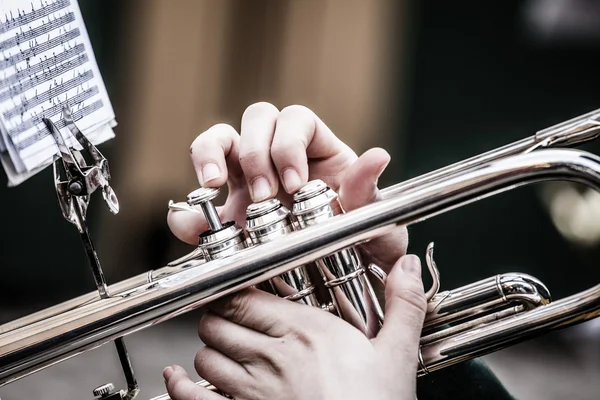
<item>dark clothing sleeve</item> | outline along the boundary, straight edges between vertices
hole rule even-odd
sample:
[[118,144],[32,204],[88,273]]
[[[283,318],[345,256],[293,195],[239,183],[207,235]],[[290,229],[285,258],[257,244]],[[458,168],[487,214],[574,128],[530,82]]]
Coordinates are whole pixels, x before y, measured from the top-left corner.
[[418,400],[459,400],[464,399],[475,400],[479,399],[492,400],[515,400],[503,386],[497,378],[484,362],[478,359],[467,361],[433,372],[428,375],[418,378],[417,383],[417,394]]

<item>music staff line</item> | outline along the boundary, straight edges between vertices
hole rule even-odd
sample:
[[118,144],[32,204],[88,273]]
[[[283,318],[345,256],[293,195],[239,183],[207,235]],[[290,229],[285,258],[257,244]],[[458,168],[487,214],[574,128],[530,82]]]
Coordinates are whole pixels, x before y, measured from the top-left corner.
[[50,68],[72,57],[80,54],[84,52],[85,48],[84,44],[77,44],[76,46],[58,54],[54,53],[51,58],[46,58],[36,64],[32,65],[20,70],[16,73],[0,80],[0,90],[4,89],[19,82],[20,80],[29,76],[31,79],[31,76],[43,71],[45,69]]
[[[50,118],[61,113],[64,102],[60,102],[47,109],[43,109],[40,114],[36,113],[29,119],[24,121],[20,124],[11,129],[8,133],[9,136],[15,138],[19,135],[29,130],[41,122],[41,118]],[[72,108],[76,105],[80,105],[85,101],[100,93],[97,86],[94,86],[66,100],[67,105]],[[20,140],[24,140],[23,138],[19,138]]]
[[26,50],[22,50],[19,52],[0,61],[0,70],[13,66],[19,62],[23,61],[63,44],[80,36],[80,31],[78,27],[61,35],[42,43],[36,45]]
[[67,7],[71,4],[69,0],[58,0],[51,4],[44,5],[42,1],[40,0],[40,9],[34,9],[28,13],[21,14],[16,18],[11,16],[5,15],[5,22],[0,22],[0,34],[1,34],[28,24],[58,11]]
[[[19,95],[37,86],[55,78],[86,63],[88,60],[87,54],[83,54],[73,59],[58,65],[56,67],[23,82],[13,86],[7,91],[0,93],[0,103]],[[8,119],[23,112],[22,106],[27,102],[22,100],[22,103],[11,109],[9,114],[3,113],[4,117]]]
[[35,39],[70,23],[75,21],[75,16],[73,12],[70,12],[38,27],[21,33],[17,33],[14,37],[0,42],[0,49],[7,50],[20,45],[21,44]]
[[[14,144],[17,151],[21,152],[45,137],[51,135],[51,134],[45,124],[41,123],[38,125],[41,129],[39,131],[24,140]],[[73,120],[76,121],[102,108],[104,102],[100,99],[93,103],[73,113]],[[55,124],[60,129],[64,128],[65,123],[62,119]],[[28,157],[36,153],[43,151],[48,148],[44,148],[38,150],[30,155]]]
[[85,72],[65,82],[60,83],[44,92],[35,96],[30,99],[26,100],[21,104],[3,113],[3,117],[8,120],[12,117],[25,113],[26,111],[47,101],[50,101],[62,94],[65,93],[90,80],[94,77],[92,70],[86,70]]

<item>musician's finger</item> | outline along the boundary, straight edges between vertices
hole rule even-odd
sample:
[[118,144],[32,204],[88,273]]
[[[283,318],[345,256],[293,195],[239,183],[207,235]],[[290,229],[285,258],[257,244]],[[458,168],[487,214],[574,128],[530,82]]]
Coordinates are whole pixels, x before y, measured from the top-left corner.
[[271,156],[285,189],[287,193],[293,193],[308,181],[309,177],[308,159],[327,161],[327,171],[320,171],[319,161],[315,162],[311,169],[310,174],[319,176],[321,172],[326,172],[328,183],[335,191],[339,184],[339,175],[348,164],[356,160],[356,155],[349,147],[336,137],[330,129],[312,111],[305,107],[296,105],[287,107],[280,112],[271,148]]
[[242,365],[229,358],[217,350],[207,346],[205,346],[198,351],[194,361],[194,365],[197,373],[204,379],[209,382],[220,390],[232,396],[242,396],[251,394],[251,389],[254,379]]
[[254,104],[248,107],[242,116],[239,161],[245,176],[253,202],[258,202],[273,197],[277,194],[279,181],[271,159],[270,150],[279,110],[271,104],[263,102]]
[[[179,211],[169,210],[167,217],[167,222],[170,229],[176,237],[186,243],[194,245],[198,245],[198,235],[208,229],[208,225],[204,216],[201,212],[197,213],[186,211]],[[217,207],[217,211],[220,216],[224,212],[223,207]]]
[[256,361],[258,355],[264,354],[269,349],[269,338],[263,334],[256,331],[232,322],[211,312],[205,313],[200,321],[198,330],[200,338],[206,345],[217,350],[233,360],[241,363],[250,364]]
[[275,296],[257,289],[251,288],[237,293],[224,299],[216,301],[208,305],[208,308],[218,315],[235,323],[265,334],[274,337],[282,337],[291,331],[303,331],[303,326],[302,315],[305,311],[304,306]]
[[[390,155],[384,150],[380,148],[373,148],[361,155],[356,162],[347,169],[342,180],[339,191],[340,200],[345,210],[350,211],[380,200],[380,192],[377,186],[378,180],[390,161]],[[408,242],[407,228],[403,226],[397,228],[394,232],[382,237],[375,238],[362,247],[366,250],[367,262],[376,264],[388,272],[397,260],[406,253]]]
[[223,400],[223,397],[205,388],[199,386],[194,383],[183,368],[175,365],[175,366],[165,368],[163,372],[163,376],[165,380],[167,391],[172,400],[188,400],[192,399],[197,400]]
[[[386,303],[385,312],[385,320],[382,328],[374,342],[375,347],[381,351],[384,357],[389,357],[391,362],[389,365],[399,365],[396,360],[407,360],[406,364],[399,368],[400,373],[407,373],[413,380],[416,373],[420,338],[427,305],[421,275],[421,264],[419,258],[413,255],[406,255],[396,264],[387,278],[385,298]],[[414,359],[413,363],[407,362]]]
[[230,185],[236,187],[244,184],[244,180],[242,170],[239,164],[239,145],[240,137],[234,128],[226,124],[217,124],[210,128],[195,139],[190,148],[191,158],[200,183],[204,187],[218,187],[222,186],[229,180]]

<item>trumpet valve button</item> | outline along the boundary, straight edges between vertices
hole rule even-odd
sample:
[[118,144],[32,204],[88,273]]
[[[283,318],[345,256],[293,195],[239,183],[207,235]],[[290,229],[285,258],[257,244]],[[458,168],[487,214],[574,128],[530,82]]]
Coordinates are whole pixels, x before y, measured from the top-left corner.
[[220,191],[218,188],[200,188],[195,190],[188,194],[187,201],[190,206],[199,205],[202,203],[210,201],[214,199],[219,195]]
[[280,201],[276,199],[270,199],[257,203],[253,203],[248,206],[246,212],[248,219],[259,217],[264,215],[281,207]]
[[220,192],[218,188],[199,188],[188,194],[187,199],[188,206],[195,206],[200,205],[200,206],[209,226],[212,231],[220,231],[223,227],[220,218],[214,205],[211,201],[218,196]]
[[292,212],[298,221],[299,226],[302,228],[315,224],[328,219],[343,212],[336,193],[322,180],[312,180],[305,185],[293,195],[294,201],[292,208]]
[[310,199],[328,190],[329,189],[326,183],[318,179],[310,181],[302,187],[299,191],[295,193],[293,197],[295,202],[299,202]]

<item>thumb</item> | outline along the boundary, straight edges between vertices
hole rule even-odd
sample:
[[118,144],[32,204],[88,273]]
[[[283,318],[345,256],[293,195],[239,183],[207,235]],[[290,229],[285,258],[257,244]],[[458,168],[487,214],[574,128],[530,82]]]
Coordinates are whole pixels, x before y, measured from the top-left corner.
[[[350,211],[380,200],[381,195],[377,186],[378,180],[390,161],[390,155],[384,150],[380,148],[372,148],[360,156],[348,169],[345,173],[339,188],[339,195],[341,204],[346,211]],[[366,264],[372,263],[377,265],[388,273],[392,266],[399,258],[405,254],[408,244],[408,234],[405,226],[400,226],[387,235],[375,238],[362,245],[364,260]]]
[[390,367],[398,366],[402,375],[407,374],[414,378],[416,372],[420,339],[427,306],[421,275],[421,264],[419,258],[413,255],[406,255],[395,264],[387,279],[385,295],[385,317],[383,326],[374,342],[374,346],[381,354],[390,359]]
[[380,176],[390,161],[390,155],[384,150],[380,148],[372,148],[360,156],[355,163],[351,165],[345,173],[340,185],[339,194],[342,205],[347,212],[379,200],[379,191],[377,187],[377,182]]

